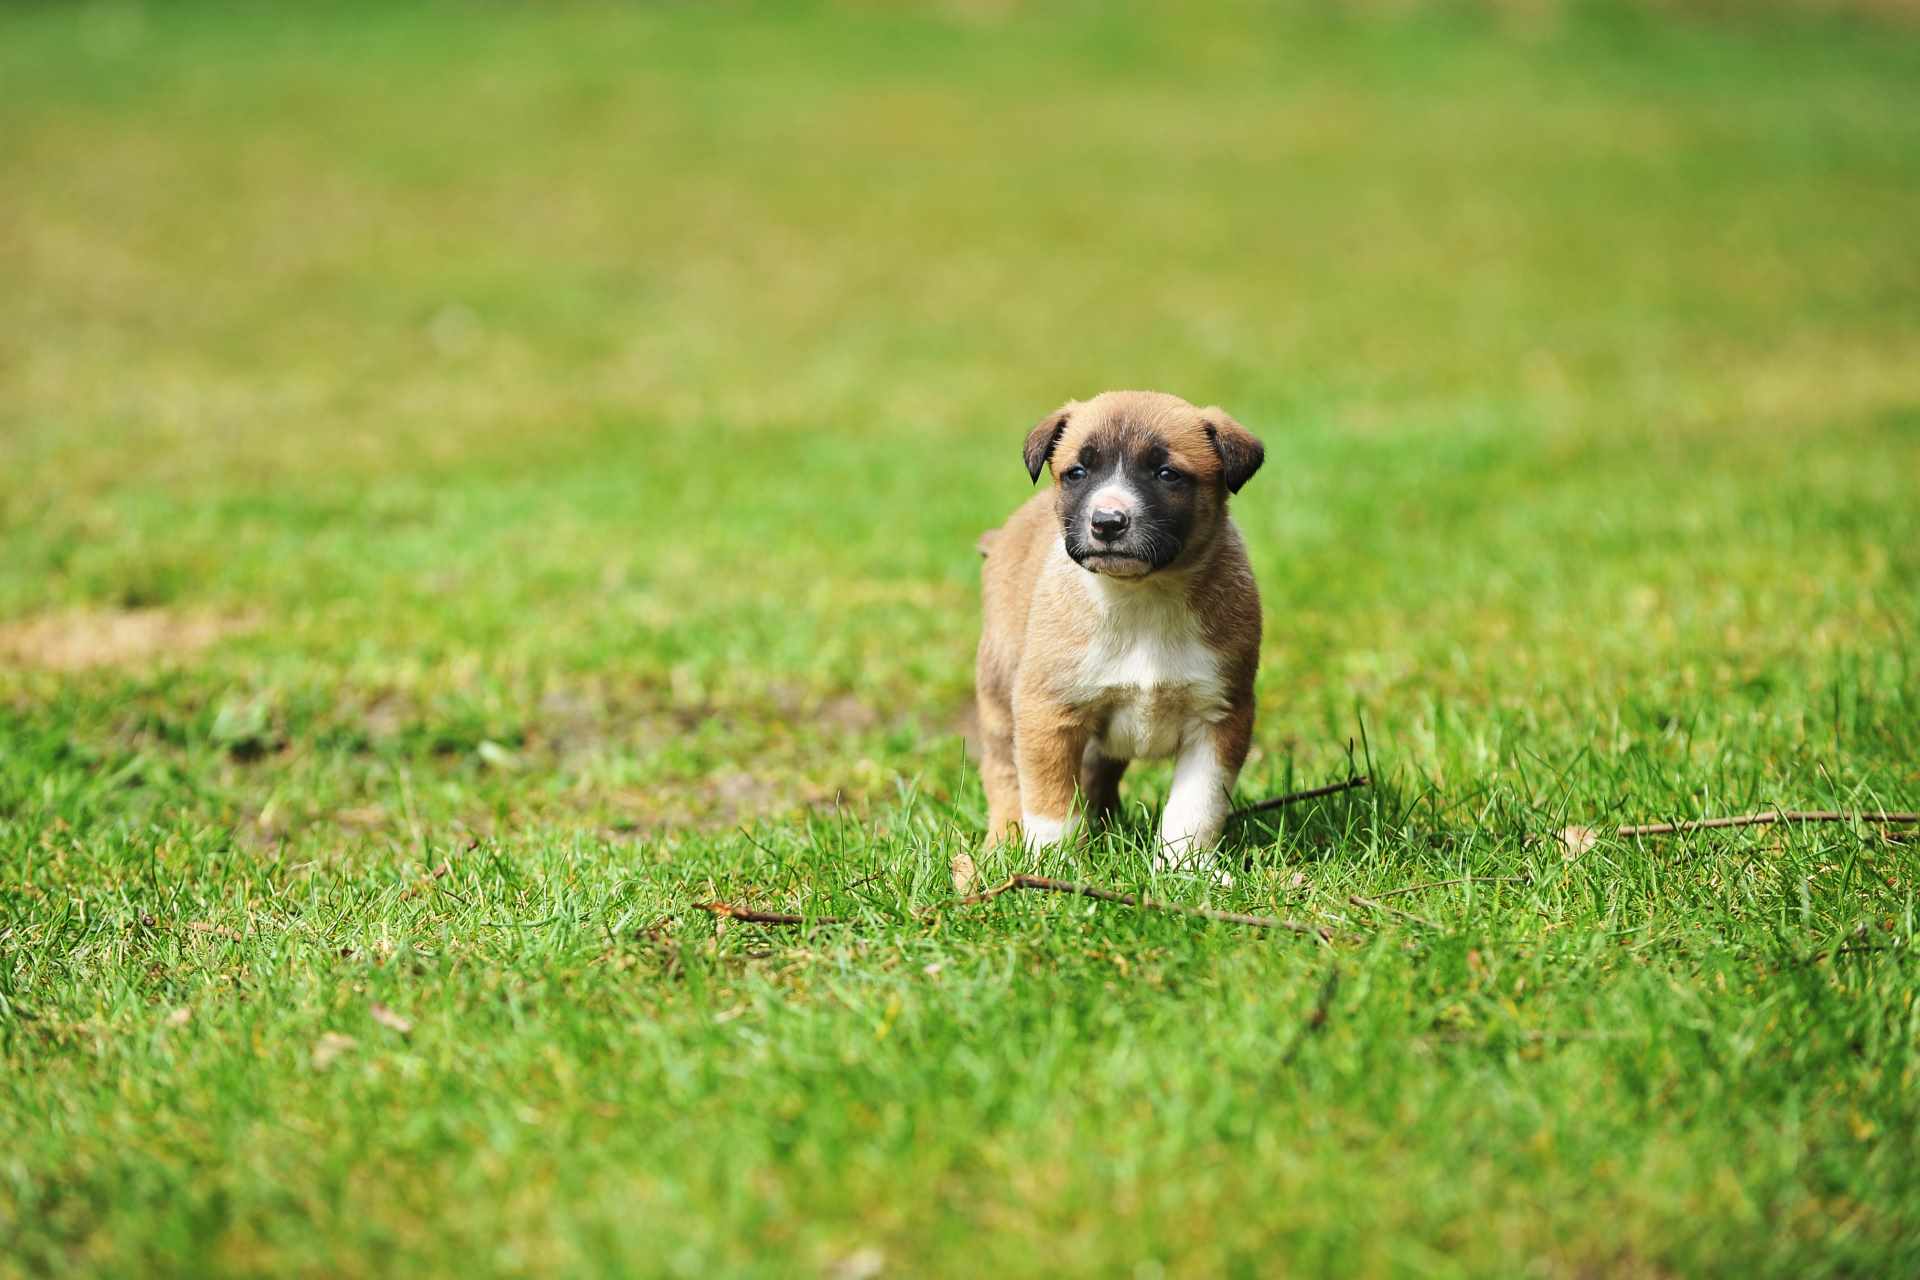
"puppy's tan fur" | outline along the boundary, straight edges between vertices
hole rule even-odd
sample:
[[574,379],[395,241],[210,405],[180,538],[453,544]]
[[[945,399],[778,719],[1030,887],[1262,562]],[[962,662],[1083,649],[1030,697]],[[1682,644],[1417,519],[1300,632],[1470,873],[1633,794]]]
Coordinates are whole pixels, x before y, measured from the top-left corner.
[[[1262,447],[1226,413],[1155,392],[1108,392],[1089,401],[1070,403],[1037,425],[1027,443],[1030,470],[1046,464],[1056,483],[1020,506],[1002,527],[982,537],[984,626],[978,653],[977,694],[989,815],[988,847],[1006,839],[1019,823],[1030,848],[1066,838],[1078,804],[1095,819],[1117,808],[1119,783],[1130,758],[1174,756],[1178,763],[1162,829],[1162,862],[1176,865],[1215,842],[1225,818],[1229,794],[1248,750],[1254,718],[1253,686],[1262,632],[1257,589],[1241,537],[1227,515],[1227,495],[1259,465]],[[1125,577],[1093,572],[1070,559],[1063,540],[1061,475],[1086,443],[1160,441],[1170,465],[1190,479],[1191,527],[1176,557],[1154,572]]]

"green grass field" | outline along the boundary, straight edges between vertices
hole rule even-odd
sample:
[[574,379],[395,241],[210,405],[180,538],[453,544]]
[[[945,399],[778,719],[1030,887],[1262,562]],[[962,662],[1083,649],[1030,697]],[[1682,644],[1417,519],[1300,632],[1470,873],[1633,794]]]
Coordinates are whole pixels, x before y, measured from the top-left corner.
[[[1563,845],[1561,828],[1785,808],[1920,809],[1920,28],[1894,14],[1564,4],[1163,7],[955,2],[945,6],[9,6],[0,10],[0,1275],[1179,1275],[1889,1276],[1920,1271],[1920,840],[1866,822]],[[1148,875],[1148,839],[1166,768],[1135,771],[1125,830],[1034,867],[1001,852],[982,871],[1030,870],[1330,926],[1337,943],[1039,894],[918,918],[983,828],[983,797],[963,746],[977,618],[975,537],[1027,494],[1020,439],[1054,404],[1120,385],[1222,404],[1266,439],[1269,462],[1234,505],[1263,585],[1268,630],[1244,801],[1370,769],[1378,783],[1236,828],[1234,887]],[[709,898],[859,921],[801,930],[714,921],[692,905]]]

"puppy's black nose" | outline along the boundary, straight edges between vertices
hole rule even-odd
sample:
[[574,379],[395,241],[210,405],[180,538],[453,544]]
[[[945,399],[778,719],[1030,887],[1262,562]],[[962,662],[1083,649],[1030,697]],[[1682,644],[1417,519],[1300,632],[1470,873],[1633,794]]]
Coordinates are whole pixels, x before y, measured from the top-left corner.
[[1096,509],[1091,513],[1090,524],[1095,537],[1108,541],[1119,538],[1127,529],[1130,523],[1130,516],[1122,509]]

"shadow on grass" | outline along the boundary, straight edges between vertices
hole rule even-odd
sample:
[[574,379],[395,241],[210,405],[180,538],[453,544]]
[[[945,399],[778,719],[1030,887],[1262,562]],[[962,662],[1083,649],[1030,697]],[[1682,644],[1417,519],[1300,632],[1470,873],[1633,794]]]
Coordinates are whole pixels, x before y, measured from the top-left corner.
[[1377,842],[1400,830],[1412,804],[1393,781],[1376,779],[1364,786],[1306,800],[1285,807],[1231,818],[1219,847],[1220,856],[1231,866],[1244,870],[1287,861],[1316,862],[1357,842]]

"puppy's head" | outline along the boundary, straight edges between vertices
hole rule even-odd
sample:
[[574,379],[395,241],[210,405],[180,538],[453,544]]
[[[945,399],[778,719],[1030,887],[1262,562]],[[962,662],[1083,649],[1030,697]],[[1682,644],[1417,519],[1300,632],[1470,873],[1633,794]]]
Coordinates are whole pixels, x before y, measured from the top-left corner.
[[1067,405],[1042,420],[1027,437],[1024,458],[1032,479],[1049,467],[1055,482],[1057,510],[1067,554],[1084,569],[1117,577],[1138,578],[1188,561],[1212,542],[1225,517],[1228,495],[1238,491],[1260,466],[1265,452],[1259,441],[1219,408],[1197,408],[1173,395],[1119,390]]

